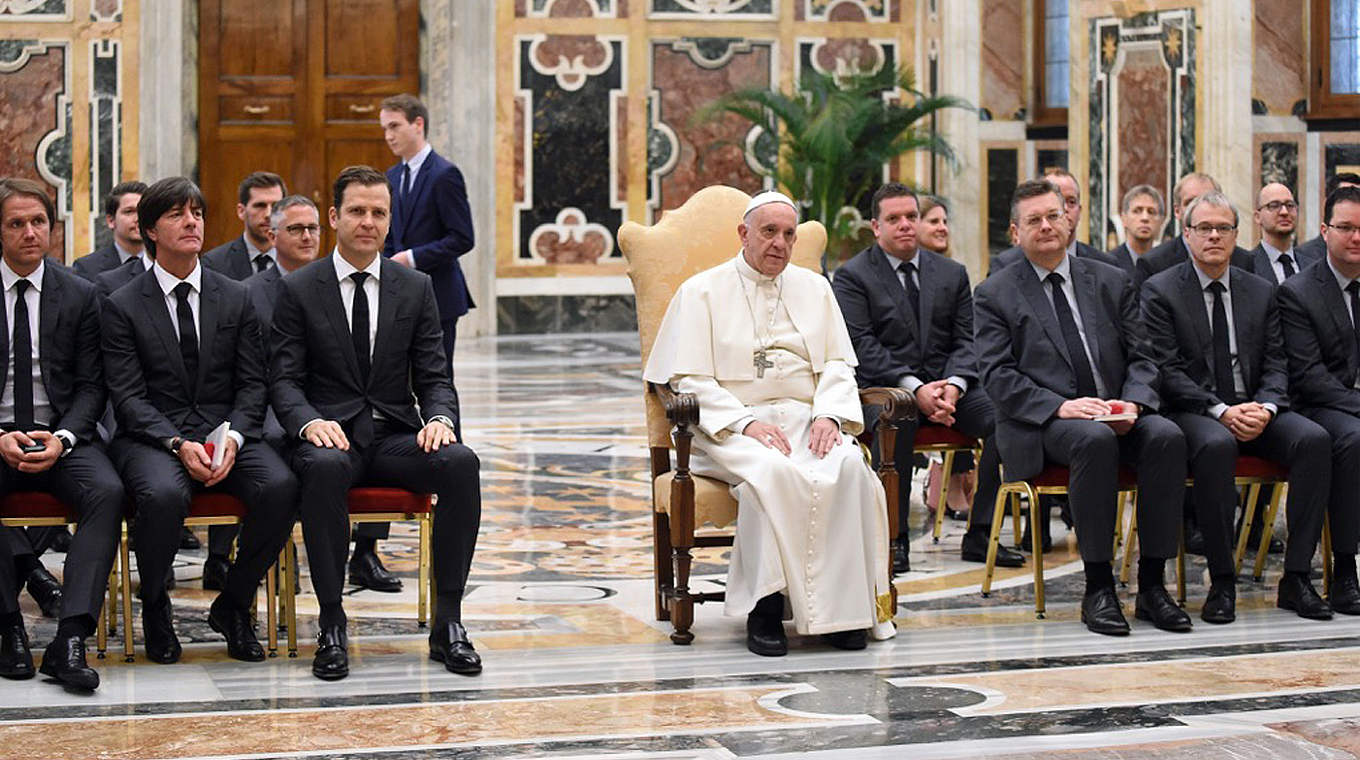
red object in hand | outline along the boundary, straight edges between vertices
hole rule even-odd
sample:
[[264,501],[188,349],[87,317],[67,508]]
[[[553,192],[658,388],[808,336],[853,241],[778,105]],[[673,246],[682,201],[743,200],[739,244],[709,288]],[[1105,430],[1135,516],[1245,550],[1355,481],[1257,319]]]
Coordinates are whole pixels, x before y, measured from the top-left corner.
[[206,442],[204,446],[205,451],[210,460],[214,456],[215,444],[212,442]]
[[1108,404],[1111,414],[1121,414],[1125,413],[1124,403],[1118,401],[1110,401]]

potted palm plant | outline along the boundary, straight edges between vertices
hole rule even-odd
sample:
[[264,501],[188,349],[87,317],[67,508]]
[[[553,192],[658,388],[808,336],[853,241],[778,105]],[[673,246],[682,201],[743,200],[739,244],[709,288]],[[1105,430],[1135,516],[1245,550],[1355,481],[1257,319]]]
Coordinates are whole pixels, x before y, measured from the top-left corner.
[[696,114],[698,120],[713,119],[729,112],[760,128],[779,159],[774,167],[763,167],[760,172],[772,178],[778,188],[805,204],[805,218],[819,220],[828,231],[828,245],[822,259],[823,271],[829,271],[859,246],[866,227],[859,209],[882,180],[884,167],[908,152],[924,149],[954,165],[954,152],[942,136],[929,128],[929,116],[943,107],[972,108],[966,101],[949,95],[927,95],[916,90],[912,68],[882,66],[879,71],[829,75],[810,70],[802,74],[796,90],[785,92],[754,88],[738,90],[718,98]]

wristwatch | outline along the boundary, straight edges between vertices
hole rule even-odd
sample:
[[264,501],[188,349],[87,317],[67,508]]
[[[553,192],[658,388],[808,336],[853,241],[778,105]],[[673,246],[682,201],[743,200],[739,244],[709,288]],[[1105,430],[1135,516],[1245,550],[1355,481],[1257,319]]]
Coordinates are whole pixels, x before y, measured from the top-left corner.
[[167,440],[166,445],[168,450],[177,457],[184,442],[183,438],[178,435]]

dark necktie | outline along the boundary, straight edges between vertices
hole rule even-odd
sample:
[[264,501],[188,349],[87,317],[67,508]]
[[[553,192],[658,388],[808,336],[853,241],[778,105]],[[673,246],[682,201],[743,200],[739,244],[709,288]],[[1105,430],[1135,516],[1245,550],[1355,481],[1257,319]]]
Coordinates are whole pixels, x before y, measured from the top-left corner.
[[1228,320],[1222,295],[1225,291],[1224,285],[1217,280],[1207,286],[1212,295],[1212,341],[1214,380],[1217,396],[1223,403],[1232,405],[1238,403],[1233,374]]
[[1054,308],[1073,368],[1075,372],[1078,397],[1098,397],[1098,391],[1091,365],[1070,305],[1061,287],[1064,281],[1063,275],[1053,271],[1045,279],[1051,285]]
[[920,297],[919,288],[913,276],[916,269],[915,264],[910,262],[902,262],[899,267],[904,287],[905,288],[913,317],[919,329],[920,317]]
[[411,171],[409,163],[403,163],[400,193],[400,198],[404,207],[408,198],[410,187]]
[[13,362],[14,422],[16,429],[23,431],[29,431],[34,429],[34,416],[32,348],[29,315],[25,294],[31,283],[26,279],[20,279],[15,283],[16,299],[13,311],[14,315],[14,325],[12,336],[14,358]]
[[141,273],[147,270],[146,269],[142,262],[141,258],[138,256],[133,256],[125,263],[135,273]]
[[369,304],[364,288],[364,283],[370,275],[366,272],[355,272],[349,276],[356,285],[352,303],[351,326],[353,345],[362,381],[366,386],[370,371],[369,314]]
[[1360,363],[1360,280],[1350,282],[1346,288],[1349,295],[1353,327],[1353,331],[1355,334],[1355,355],[1357,363]]
[[1293,276],[1296,272],[1291,255],[1288,253],[1284,253],[1279,258],[1285,280]]
[[179,333],[180,352],[192,388],[195,384],[198,372],[199,348],[193,312],[189,302],[189,297],[192,287],[188,282],[181,282],[173,288],[177,301],[176,311]]
[[254,259],[255,268],[257,273],[265,271],[269,267],[272,262],[269,256],[265,254],[261,254]]

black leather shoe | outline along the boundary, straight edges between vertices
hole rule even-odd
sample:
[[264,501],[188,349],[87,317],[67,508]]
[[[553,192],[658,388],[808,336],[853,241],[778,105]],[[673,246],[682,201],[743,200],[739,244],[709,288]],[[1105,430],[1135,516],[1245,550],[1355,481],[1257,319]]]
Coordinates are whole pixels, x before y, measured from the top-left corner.
[[[963,561],[986,563],[989,536],[987,531],[977,530],[969,530],[963,537],[961,545],[961,557]],[[998,542],[995,564],[999,567],[1021,567],[1024,563],[1024,555]]]
[[1202,608],[1201,617],[1205,622],[1213,624],[1225,624],[1235,622],[1235,587],[1212,585]]
[[201,543],[192,530],[186,526],[182,526],[180,540],[180,550],[197,550],[201,548]]
[[1192,529],[1188,528],[1185,534],[1185,553],[1199,556],[1204,556],[1206,552],[1205,539],[1202,531],[1197,527]]
[[226,557],[210,553],[204,562],[202,576],[202,589],[207,590],[215,590],[220,591],[224,590],[227,575],[230,568],[229,562]]
[[1348,615],[1360,615],[1360,583],[1356,575],[1352,574],[1344,577],[1338,576],[1333,578],[1329,587],[1328,603],[1334,611]]
[[894,540],[890,542],[890,547],[892,559],[892,570],[895,575],[910,571],[910,564],[906,541]]
[[1193,626],[1189,615],[1175,603],[1164,587],[1157,585],[1138,591],[1135,602],[1135,618],[1151,622],[1159,629],[1172,632],[1189,632]]
[[98,673],[87,664],[84,639],[81,635],[55,638],[45,649],[40,671],[44,675],[56,679],[64,684],[79,689],[93,691],[99,686],[100,680]]
[[834,648],[845,650],[861,650],[867,647],[867,632],[863,628],[822,634],[822,640]]
[[951,507],[946,506],[945,511],[946,517],[954,521],[966,522],[968,518],[968,512],[956,510]]
[[344,626],[325,626],[318,635],[318,644],[312,666],[313,675],[322,680],[330,681],[343,679],[349,674],[347,652],[347,636]]
[[31,678],[36,674],[26,632],[23,623],[0,628],[0,677],[15,680],[22,680]]
[[61,583],[44,567],[40,566],[31,572],[26,581],[26,587],[29,593],[38,604],[44,617],[55,618],[60,614],[62,599]]
[[1124,616],[1117,596],[1113,588],[1105,587],[1087,594],[1083,598],[1081,609],[1081,621],[1093,632],[1105,635],[1121,636],[1130,634],[1130,627]]
[[1277,606],[1282,609],[1294,611],[1301,617],[1318,620],[1330,620],[1333,616],[1332,609],[1328,603],[1319,596],[1309,581],[1287,572],[1278,586]]
[[449,672],[466,675],[475,675],[481,673],[482,669],[481,659],[469,639],[465,628],[461,623],[451,622],[445,625],[439,626],[431,634],[429,640],[431,659],[443,663]]
[[259,662],[265,660],[265,653],[255,635],[248,612],[235,608],[227,599],[225,595],[219,595],[210,606],[208,622],[211,629],[221,634],[226,638],[229,657],[246,662]]
[[399,592],[402,588],[401,580],[386,570],[375,552],[366,552],[353,556],[348,565],[348,580],[351,585],[367,588],[375,591],[391,593]]
[[149,659],[160,664],[171,664],[177,662],[182,654],[182,648],[174,630],[171,604],[168,597],[164,597],[159,605],[152,608],[143,607],[142,618],[146,653]]
[[[1026,516],[1025,521],[1025,525],[1019,550],[1023,552],[1029,552],[1032,548],[1032,537],[1030,519]],[[1044,554],[1052,551],[1053,546],[1050,531],[1045,528],[1042,538],[1042,547]]]
[[788,644],[780,616],[750,613],[747,620],[747,647],[749,651],[758,655],[770,657],[786,656],[788,649]]

